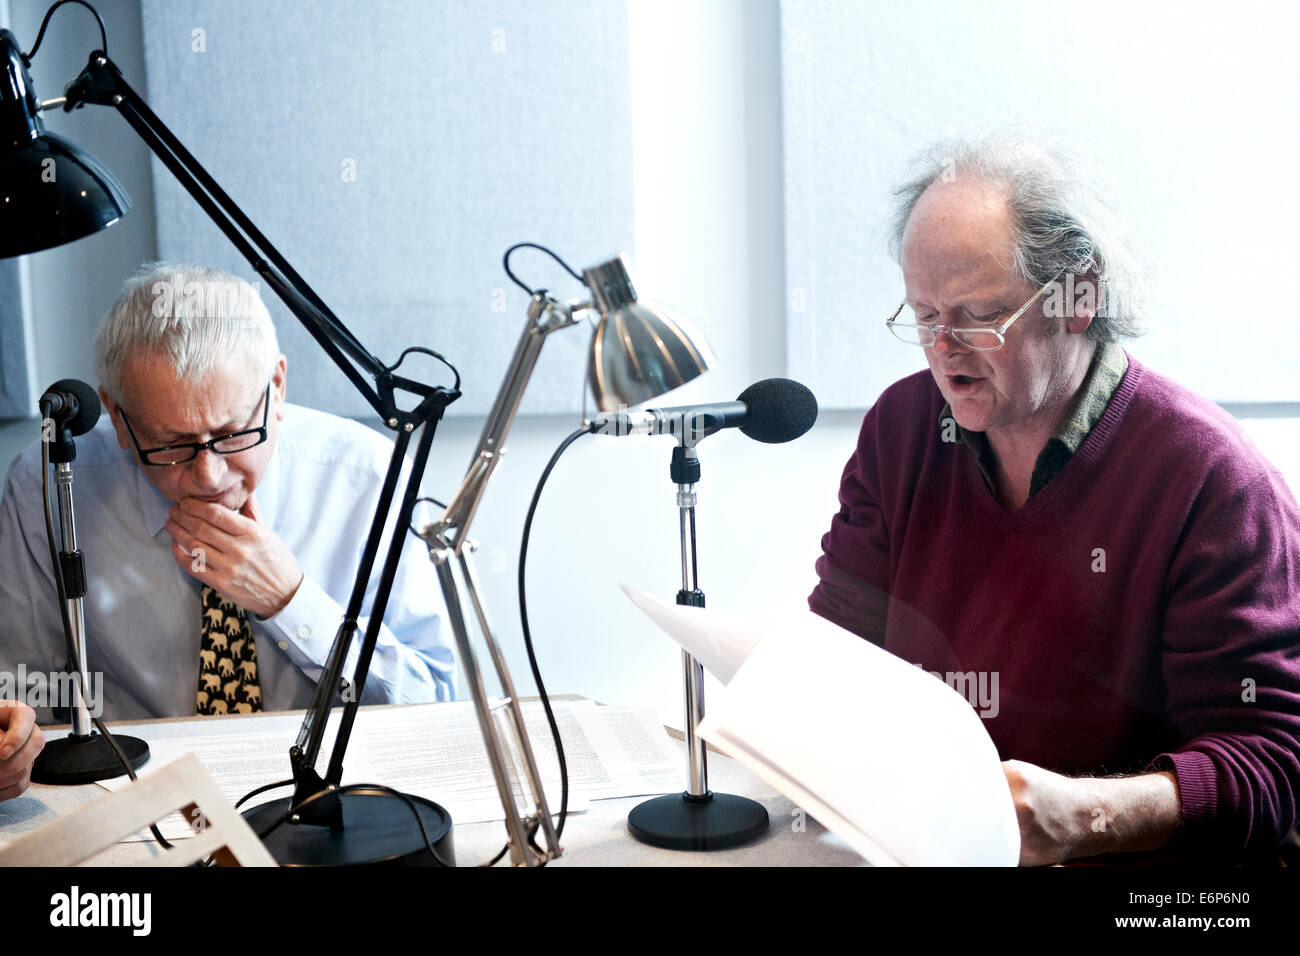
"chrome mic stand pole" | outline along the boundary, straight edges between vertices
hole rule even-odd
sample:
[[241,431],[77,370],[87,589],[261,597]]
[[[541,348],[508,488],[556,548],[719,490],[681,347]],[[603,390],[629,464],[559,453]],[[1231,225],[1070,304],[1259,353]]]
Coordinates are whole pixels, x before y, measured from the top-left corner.
[[[77,546],[72,494],[72,469],[70,463],[60,462],[55,467],[55,478],[61,522],[62,544],[59,557],[64,565],[68,615],[72,630],[72,638],[76,651],[76,660],[69,662],[70,668],[80,664],[78,679],[73,681],[73,698],[71,718],[72,737],[88,737],[93,730],[85,698],[85,688],[90,687],[86,663],[83,599],[86,592],[83,560]],[[70,566],[69,557],[75,567]]]
[[[704,716],[703,666],[683,649],[686,740],[688,755],[688,788],[680,795],[671,794],[645,801],[629,812],[628,829],[641,842],[670,849],[697,850],[722,849],[748,842],[764,833],[770,824],[765,807],[750,799],[730,794],[716,794],[708,789],[706,747],[697,729]],[[695,486],[701,476],[696,444],[701,435],[687,424],[672,457],[670,475],[677,488],[683,588],[677,593],[677,605],[704,608],[706,598],[698,586],[695,514],[696,499]]]
[[[123,776],[124,769],[108,741],[94,730],[86,701],[86,689],[90,687],[86,653],[83,598],[87,591],[83,556],[77,546],[72,491],[72,462],[76,456],[75,443],[62,424],[47,418],[43,422],[43,440],[48,441],[50,462],[54,464],[62,544],[58,556],[65,584],[66,606],[75,658],[68,661],[68,670],[72,671],[71,732],[66,738],[49,742],[33,764],[31,778],[34,782],[54,784],[81,784]],[[150,754],[147,743],[140,738],[114,734],[116,742],[134,770],[148,761]],[[102,707],[102,699],[90,703]]]

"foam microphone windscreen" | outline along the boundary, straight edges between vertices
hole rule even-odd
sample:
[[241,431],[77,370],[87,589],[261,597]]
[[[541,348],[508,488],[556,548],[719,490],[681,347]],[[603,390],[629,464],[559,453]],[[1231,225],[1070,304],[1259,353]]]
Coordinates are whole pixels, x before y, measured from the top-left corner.
[[785,378],[771,378],[754,383],[743,391],[737,399],[750,407],[748,422],[739,430],[749,437],[764,443],[784,443],[795,439],[806,433],[816,421],[818,413],[817,401],[810,390],[800,383]]
[[75,379],[64,379],[55,383],[47,391],[69,396],[75,399],[77,404],[77,412],[65,421],[64,427],[71,436],[78,436],[87,432],[96,425],[101,413],[101,404],[95,389],[86,383]]

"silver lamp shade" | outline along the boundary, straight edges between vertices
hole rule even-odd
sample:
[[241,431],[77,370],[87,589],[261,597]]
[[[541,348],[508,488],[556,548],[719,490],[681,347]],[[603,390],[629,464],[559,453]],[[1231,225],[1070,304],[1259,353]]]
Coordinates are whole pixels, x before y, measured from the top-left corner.
[[595,403],[601,412],[615,411],[653,399],[692,380],[711,367],[717,361],[703,336],[688,320],[663,307],[638,301],[623,255],[584,271],[584,281],[593,295],[593,305],[601,317],[590,346],[588,377]]

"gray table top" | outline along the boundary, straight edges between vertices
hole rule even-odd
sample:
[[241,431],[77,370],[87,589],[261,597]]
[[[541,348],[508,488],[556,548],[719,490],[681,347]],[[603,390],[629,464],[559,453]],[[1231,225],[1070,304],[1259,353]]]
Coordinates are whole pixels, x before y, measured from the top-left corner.
[[[551,866],[864,866],[864,860],[845,843],[761,779],[722,754],[710,750],[708,758],[709,786],[716,793],[730,793],[750,797],[766,807],[770,822],[768,833],[747,845],[709,852],[667,850],[642,844],[630,835],[627,826],[627,814],[647,797],[620,798],[592,801],[588,811],[569,815],[561,843],[563,854]],[[0,804],[0,844],[15,839],[106,794],[97,785],[61,786],[33,784],[24,795]],[[454,841],[458,866],[477,865],[495,856],[506,840],[503,822],[455,824]],[[131,866],[144,863],[160,852],[153,842],[125,842],[114,845],[90,860],[88,865]],[[204,717],[205,721],[225,719],[256,720],[260,714],[228,718]],[[685,743],[677,741],[685,762]],[[558,808],[558,794],[554,794],[552,809]]]

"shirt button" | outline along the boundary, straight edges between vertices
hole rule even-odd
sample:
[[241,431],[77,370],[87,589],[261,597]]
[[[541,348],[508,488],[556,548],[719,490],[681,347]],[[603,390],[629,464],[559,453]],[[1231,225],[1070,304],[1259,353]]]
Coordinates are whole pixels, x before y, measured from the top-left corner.
[[278,641],[278,645],[281,650],[287,650],[290,644],[285,640]]
[[301,625],[298,630],[298,636],[305,639],[310,636],[311,631],[309,626],[305,625]]

